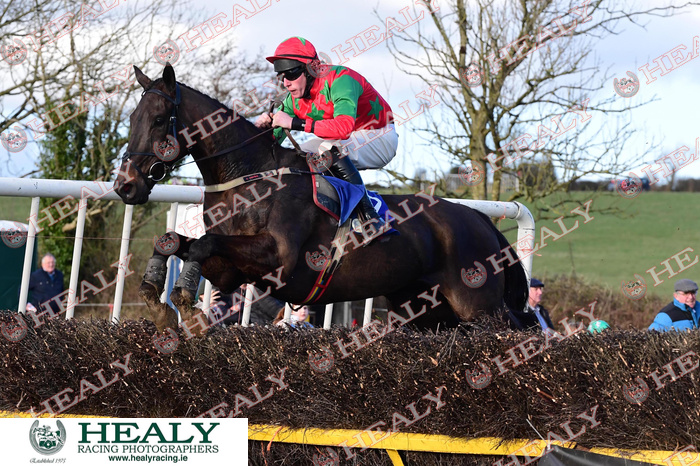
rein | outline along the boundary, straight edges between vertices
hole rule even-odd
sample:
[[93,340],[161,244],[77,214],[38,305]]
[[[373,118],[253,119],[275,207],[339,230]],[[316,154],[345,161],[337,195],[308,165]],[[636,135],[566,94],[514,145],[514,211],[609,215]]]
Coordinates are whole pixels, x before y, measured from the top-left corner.
[[[159,158],[159,160],[150,166],[148,175],[144,174],[136,164],[132,164],[138,173],[143,177],[156,181],[161,181],[168,173],[172,171],[174,164],[168,164],[161,160],[160,156],[153,152],[132,152],[127,149],[121,161],[130,161],[132,155],[141,155]],[[143,92],[142,96],[148,93],[153,93],[159,95],[169,101],[174,105],[169,121],[168,133],[172,132],[173,137],[177,142],[177,134],[176,129],[178,122],[178,111],[181,101],[180,84],[176,82],[176,92],[175,99],[163,92],[157,89],[148,89]],[[181,164],[181,166],[214,158],[240,149],[246,146],[256,139],[272,131],[275,128],[269,128],[255,135],[232,147],[222,150],[198,160],[194,160]],[[298,152],[303,153],[298,145],[291,135],[289,130],[285,129],[286,134]],[[162,175],[154,174],[154,167],[159,167],[162,166]],[[186,156],[191,154],[188,147]],[[180,124],[185,130],[184,125]]]

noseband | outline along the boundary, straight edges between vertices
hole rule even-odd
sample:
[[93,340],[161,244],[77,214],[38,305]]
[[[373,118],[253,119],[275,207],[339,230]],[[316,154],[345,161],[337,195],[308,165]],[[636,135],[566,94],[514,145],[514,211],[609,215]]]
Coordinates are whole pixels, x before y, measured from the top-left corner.
[[[144,155],[158,158],[159,160],[152,164],[146,176],[136,164],[131,164],[142,177],[150,179],[157,182],[162,180],[172,170],[173,166],[162,161],[158,155],[153,152],[132,152],[127,149],[122,159],[122,162],[131,161],[131,156],[136,155]],[[176,94],[174,99],[165,93],[157,89],[147,89],[142,93],[142,97],[147,93],[153,93],[163,97],[173,104],[173,108],[169,120],[168,134],[172,131],[172,136],[177,140],[178,107],[181,102],[180,85],[176,82],[175,90]],[[155,166],[158,170],[162,170],[162,175],[159,176],[159,172],[154,170]]]

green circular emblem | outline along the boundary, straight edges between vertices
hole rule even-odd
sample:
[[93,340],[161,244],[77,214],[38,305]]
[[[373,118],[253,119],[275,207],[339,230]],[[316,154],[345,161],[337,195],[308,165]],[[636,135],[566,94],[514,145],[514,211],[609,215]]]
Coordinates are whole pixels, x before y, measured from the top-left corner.
[[35,451],[43,455],[53,455],[63,448],[66,438],[66,431],[64,425],[60,420],[56,420],[56,427],[52,428],[49,421],[44,425],[40,425],[40,421],[36,420],[32,425],[30,429],[29,436],[30,442]]

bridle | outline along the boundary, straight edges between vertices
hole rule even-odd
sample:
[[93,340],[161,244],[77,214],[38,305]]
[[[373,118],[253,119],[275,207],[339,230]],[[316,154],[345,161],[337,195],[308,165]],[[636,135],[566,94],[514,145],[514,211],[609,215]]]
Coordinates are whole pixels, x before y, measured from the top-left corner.
[[[172,170],[176,160],[169,164],[162,160],[161,157],[153,152],[132,152],[127,149],[122,159],[122,162],[131,161],[130,157],[133,155],[142,155],[159,158],[159,160],[152,164],[147,175],[144,174],[137,164],[132,164],[136,170],[142,177],[150,179],[156,182],[163,180],[168,173]],[[169,119],[168,136],[172,129],[172,135],[177,142],[178,109],[181,102],[180,84],[176,82],[175,93],[175,99],[163,92],[157,89],[147,89],[142,93],[142,97],[147,93],[153,93],[161,96],[173,104],[173,109]],[[194,160],[183,165],[202,161],[220,156],[239,149],[247,145],[255,139],[273,130],[272,127],[253,136],[238,144],[198,160]],[[191,155],[188,146],[185,156]],[[154,167],[162,171],[162,175],[157,171],[154,172]],[[180,123],[183,129],[186,128]],[[288,136],[290,136],[288,131],[286,131]]]
[[[137,164],[131,164],[141,176],[152,180],[156,182],[160,181],[165,178],[168,173],[172,170],[174,164],[168,164],[162,160],[158,155],[153,152],[132,152],[127,149],[122,159],[122,162],[131,161],[131,156],[136,155],[144,155],[158,158],[159,160],[154,163],[150,166],[148,175],[144,174]],[[177,135],[178,109],[181,102],[180,84],[176,82],[175,93],[175,99],[163,92],[157,89],[147,89],[142,93],[142,97],[148,93],[153,93],[161,96],[173,104],[173,108],[169,120],[168,134],[172,131],[172,135],[177,142]],[[154,167],[157,167],[156,170],[162,170],[162,174],[158,171],[154,171]],[[186,154],[189,155],[189,147]]]

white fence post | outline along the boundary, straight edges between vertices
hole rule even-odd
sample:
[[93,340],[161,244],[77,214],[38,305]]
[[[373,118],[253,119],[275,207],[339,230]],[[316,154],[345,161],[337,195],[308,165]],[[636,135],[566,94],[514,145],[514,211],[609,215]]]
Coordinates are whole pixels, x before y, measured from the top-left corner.
[[130,238],[131,225],[134,205],[126,205],[125,209],[124,222],[122,234],[119,262],[115,292],[114,306],[112,319],[114,323],[119,323],[125,280],[126,269],[127,267],[126,260],[128,253]]
[[80,198],[79,203],[78,214],[76,228],[74,243],[74,249],[72,258],[70,279],[69,283],[68,304],[66,312],[66,320],[70,319],[74,317],[74,313],[78,298],[78,280],[80,268],[83,240],[85,220],[86,220],[87,202],[87,198]]
[[242,321],[241,325],[244,327],[248,327],[250,323],[250,317],[252,305],[253,293],[253,289],[254,285],[250,284],[246,284],[246,290],[244,299],[242,304],[243,306],[243,310]]
[[363,326],[368,325],[371,320],[371,316],[374,298],[369,298],[365,300],[364,315],[363,322]]
[[334,305],[333,303],[330,303],[326,305],[325,310],[323,329],[330,329],[332,324],[332,321]]
[[18,313],[25,313],[26,309],[28,295],[29,283],[31,272],[33,253],[36,240],[36,229],[38,218],[40,197],[33,197],[31,201],[30,214],[28,225],[27,237],[21,284],[20,291],[20,297],[18,305]]
[[[172,269],[174,265],[175,261],[175,256],[169,255],[166,264],[166,277],[165,282],[164,289],[161,295],[161,303],[165,303],[167,300],[167,295],[169,282],[172,275]],[[178,209],[179,203],[175,202],[171,204],[171,208],[168,215],[166,228],[166,232],[174,231],[176,225]]]

